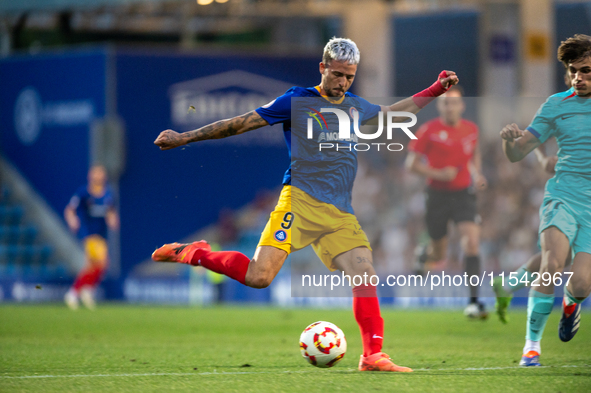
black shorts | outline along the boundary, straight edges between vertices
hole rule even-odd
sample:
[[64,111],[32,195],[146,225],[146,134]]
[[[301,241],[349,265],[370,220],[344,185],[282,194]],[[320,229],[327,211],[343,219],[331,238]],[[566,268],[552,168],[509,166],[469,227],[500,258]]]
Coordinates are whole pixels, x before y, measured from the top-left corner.
[[426,222],[428,233],[431,239],[438,240],[446,236],[448,223],[451,219],[454,223],[465,222],[471,222],[480,223],[480,218],[477,213],[476,200],[476,196],[473,188],[469,188],[457,191],[453,191],[437,190],[428,188],[426,194],[427,194],[426,209]]

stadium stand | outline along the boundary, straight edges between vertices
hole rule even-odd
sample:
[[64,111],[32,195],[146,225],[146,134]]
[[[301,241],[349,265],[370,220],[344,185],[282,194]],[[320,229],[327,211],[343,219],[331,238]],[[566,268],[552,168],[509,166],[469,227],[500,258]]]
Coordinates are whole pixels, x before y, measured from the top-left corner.
[[39,230],[34,222],[27,219],[25,209],[21,203],[15,199],[8,187],[4,185],[1,189],[0,210],[0,274],[5,277],[23,278],[41,275],[46,278],[63,276],[66,270],[62,263],[54,259],[53,248],[39,236]]

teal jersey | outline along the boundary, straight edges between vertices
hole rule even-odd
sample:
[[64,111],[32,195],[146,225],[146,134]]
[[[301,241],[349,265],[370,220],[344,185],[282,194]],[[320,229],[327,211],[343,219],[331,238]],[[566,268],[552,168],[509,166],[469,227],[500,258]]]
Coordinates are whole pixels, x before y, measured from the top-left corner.
[[587,177],[591,189],[591,99],[578,97],[572,88],[566,91],[550,96],[537,112],[527,130],[539,139],[542,143],[552,136],[556,138],[559,149],[556,168],[557,178],[561,173]]
[[544,199],[540,208],[540,224],[539,233],[552,226],[556,227],[567,236],[574,253],[583,252],[591,253],[591,207],[588,202],[591,198],[591,99],[581,98],[576,95],[572,88],[564,92],[553,95],[541,106],[527,130],[539,139],[542,143],[552,136],[556,138],[559,149],[555,176],[546,183]]

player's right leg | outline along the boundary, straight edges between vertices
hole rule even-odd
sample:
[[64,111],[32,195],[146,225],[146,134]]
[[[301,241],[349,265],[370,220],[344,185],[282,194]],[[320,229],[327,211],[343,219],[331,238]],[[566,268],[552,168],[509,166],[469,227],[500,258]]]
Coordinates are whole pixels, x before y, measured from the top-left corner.
[[159,262],[177,262],[190,264],[196,266],[201,266],[234,279],[243,284],[255,288],[265,288],[271,283],[283,265],[291,249],[291,227],[295,218],[291,211],[291,186],[285,186],[282,191],[277,205],[266,225],[252,260],[242,253],[234,251],[212,251],[209,245],[204,241],[195,242],[190,244],[182,244],[178,243],[166,244],[152,253],[152,260]]
[[448,221],[452,218],[450,209],[451,203],[447,193],[435,190],[428,189],[426,207],[425,222],[430,241],[428,246],[418,246],[415,252],[415,257],[413,269],[415,273],[423,275],[429,270],[430,264],[444,260],[446,256],[447,248],[447,229]]
[[234,251],[213,251],[205,241],[200,241],[189,244],[174,243],[165,245],[153,252],[152,259],[158,262],[175,262],[184,263],[195,266],[202,266],[214,272],[228,276],[247,286],[255,288],[264,288],[269,286],[281,268],[288,255],[286,251],[270,246],[258,246],[252,260],[242,253]]
[[[539,356],[541,352],[540,342],[542,338],[543,332],[554,303],[554,285],[552,281],[548,282],[543,280],[538,281],[539,286],[532,286],[528,300],[526,335],[526,343],[523,350],[523,354],[520,365],[525,366],[539,366]],[[542,258],[540,270],[540,277],[546,273],[553,277],[556,272],[562,272],[566,260],[570,249],[570,243],[568,237],[559,229],[555,226],[551,226],[544,228],[540,236],[542,251]]]

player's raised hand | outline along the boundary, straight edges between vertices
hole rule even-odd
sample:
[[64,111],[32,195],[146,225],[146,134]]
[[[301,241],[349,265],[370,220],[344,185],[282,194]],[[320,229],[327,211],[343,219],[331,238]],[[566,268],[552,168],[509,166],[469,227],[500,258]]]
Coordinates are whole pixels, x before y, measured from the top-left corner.
[[459,83],[459,79],[455,72],[453,71],[443,70],[439,75],[439,80],[443,87],[443,88],[447,89],[453,85]]
[[522,137],[524,135],[524,131],[520,130],[518,126],[514,123],[507,125],[501,130],[500,134],[501,138],[508,141],[509,142],[511,142],[518,138]]
[[161,132],[154,142],[155,145],[159,146],[161,150],[166,150],[181,146],[185,144],[185,142],[179,133],[169,129]]

